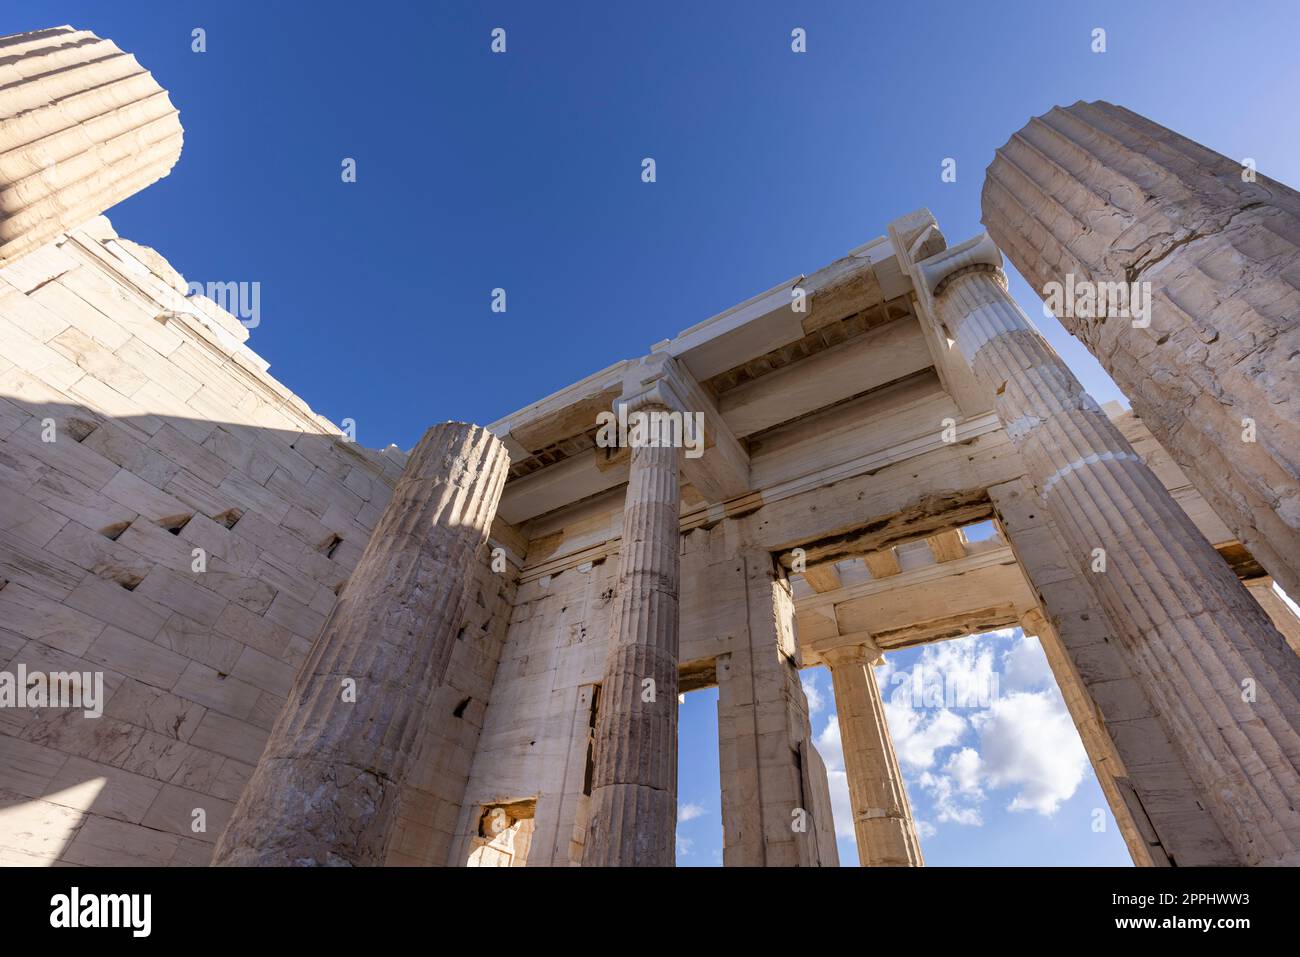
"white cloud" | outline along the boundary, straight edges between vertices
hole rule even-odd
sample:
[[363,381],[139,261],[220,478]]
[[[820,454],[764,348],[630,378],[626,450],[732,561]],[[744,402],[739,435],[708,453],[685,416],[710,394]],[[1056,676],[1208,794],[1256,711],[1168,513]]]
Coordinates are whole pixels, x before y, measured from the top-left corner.
[[[928,798],[933,822],[977,826],[983,823],[982,805],[989,790],[1014,789],[1006,808],[1011,811],[1033,811],[1048,817],[1075,793],[1084,777],[1087,759],[1038,641],[1013,628],[990,634],[1014,643],[997,656],[988,638],[969,638],[927,646],[913,670],[915,679],[904,685],[895,680],[896,690],[885,707],[899,761]],[[959,713],[951,709],[962,704],[962,695],[977,697],[991,690],[996,693],[986,706]],[[979,736],[974,743],[961,746],[969,728]]]
[[707,813],[706,809],[701,805],[692,803],[679,804],[677,818],[679,822],[686,822],[700,817]]
[[1002,688],[1008,691],[1027,691],[1042,690],[1054,686],[1054,677],[1037,637],[1022,633],[1014,645],[1001,656]]
[[827,768],[827,777],[831,800],[836,837],[854,838],[853,816],[843,759],[843,754],[837,715],[831,714],[821,733],[816,736],[815,745]]
[[966,826],[981,826],[983,821],[978,805],[983,795],[969,796],[962,794],[953,777],[947,774],[937,774],[927,771],[920,775],[918,782],[931,799],[939,823],[953,823]]
[[[893,672],[889,678],[889,690],[885,696],[889,702],[898,705],[910,704],[918,708],[986,707],[997,696],[999,676],[994,666],[994,654],[990,642],[968,638],[933,644],[925,647],[920,658],[910,670]],[[989,634],[1010,635],[1011,630]]]
[[827,777],[831,800],[834,828],[837,838],[855,838],[854,822],[846,773],[842,770],[828,771]]
[[947,709],[940,709],[927,719],[927,712],[889,701],[885,706],[886,718],[898,759],[906,768],[927,769],[935,764],[936,752],[956,745],[967,728],[967,720],[960,715]]
[[925,839],[933,836],[937,833],[937,829],[927,821],[920,819],[914,821],[918,839]]
[[676,839],[676,852],[677,856],[685,856],[689,855],[694,844],[694,840],[678,835]]
[[975,724],[979,731],[983,782],[990,788],[1015,787],[1019,790],[1007,808],[1012,811],[1032,810],[1047,817],[1056,812],[1061,803],[1073,795],[1084,778],[1087,756],[1058,690],[1033,693],[1017,692],[1000,699],[988,711],[977,716]]
[[982,760],[979,753],[974,748],[966,747],[950,757],[943,770],[952,778],[959,791],[965,794],[976,795],[981,793],[980,783],[982,768]]
[[844,766],[843,753],[837,714],[832,713],[827,719],[823,730],[816,737],[815,744],[819,753],[828,769],[843,770]]
[[816,714],[825,708],[825,699],[821,691],[813,679],[804,678],[801,683],[807,700],[810,715]]
[[[894,746],[905,777],[915,796],[924,800],[925,821],[916,821],[920,837],[934,836],[937,825],[981,826],[984,822],[983,806],[993,790],[1010,789],[1006,806],[1009,811],[1033,811],[1048,817],[1076,792],[1086,772],[1087,759],[1037,639],[1011,628],[991,634],[1004,640],[996,644],[987,637],[959,639],[925,647],[914,669],[917,681],[891,667],[876,670],[886,700],[885,711]],[[852,817],[837,718],[831,713],[815,742],[827,765],[837,837],[853,838]],[[988,703],[985,707],[963,707],[962,695],[969,696],[969,704]]]

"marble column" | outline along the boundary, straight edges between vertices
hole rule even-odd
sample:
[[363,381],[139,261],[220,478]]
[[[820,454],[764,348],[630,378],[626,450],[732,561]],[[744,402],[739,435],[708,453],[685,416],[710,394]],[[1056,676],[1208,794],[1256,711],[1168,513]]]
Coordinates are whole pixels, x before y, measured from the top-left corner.
[[1078,103],[1035,117],[998,150],[987,172],[982,199],[983,223],[1028,283],[1043,295],[1052,281],[1086,291],[1086,283],[1148,283],[1151,296],[1149,323],[1111,314],[1103,318],[1087,307],[1059,310],[1061,323],[1090,349],[1132,402],[1133,408],[1243,545],[1291,596],[1300,591],[1300,344],[1300,193],[1216,152],[1121,107],[1104,102]]
[[[675,861],[678,689],[680,543],[679,449],[666,444],[640,444],[632,448],[619,559],[617,603],[598,704],[589,834],[583,853],[583,866],[673,866]],[[663,405],[629,404],[629,418],[639,412],[665,412]]]
[[995,395],[995,409],[1025,466],[1026,474],[1058,528],[1074,566],[1092,586],[1133,663],[1133,670],[1182,751],[1228,841],[1244,864],[1300,864],[1300,663],[1256,602],[1008,294],[999,252],[986,234],[918,263],[927,297],[979,381]]
[[64,26],[0,38],[0,265],[36,249],[63,232],[80,225],[168,174],[180,155],[184,132],[168,95],[134,57],[91,33]]
[[[806,697],[800,677],[800,651],[796,640],[794,602],[790,583],[769,551],[749,545],[750,532],[743,519],[718,524],[708,534],[725,541],[726,573],[711,576],[696,563],[684,564],[687,588],[710,595],[708,611],[682,623],[698,633],[703,617],[714,631],[731,636],[731,651],[716,657],[718,735],[724,866],[753,867],[839,866],[826,768],[817,750]],[[690,571],[704,571],[704,575],[692,579]]]
[[433,694],[443,679],[471,598],[474,564],[487,539],[508,470],[508,454],[499,439],[478,426],[450,422],[432,427],[415,447],[361,558],[296,679],[256,769],[218,843],[212,862],[217,865],[381,865],[396,822],[397,798],[418,750]]
[[879,649],[860,644],[833,649],[822,654],[831,673],[860,866],[922,866],[923,859],[909,803],[887,725],[883,699],[872,667],[881,660]]

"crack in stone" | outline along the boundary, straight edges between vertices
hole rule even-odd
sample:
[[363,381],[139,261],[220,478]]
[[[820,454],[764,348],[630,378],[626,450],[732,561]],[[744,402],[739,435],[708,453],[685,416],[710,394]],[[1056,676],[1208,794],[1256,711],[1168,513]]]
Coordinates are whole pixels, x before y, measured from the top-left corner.
[[1141,274],[1157,265],[1178,249],[1197,240],[1227,231],[1231,227],[1234,220],[1247,211],[1264,206],[1264,202],[1253,202],[1244,205],[1233,212],[1223,223],[1209,229],[1199,228],[1193,229],[1190,234],[1181,239],[1173,241],[1159,256],[1143,264],[1140,260],[1125,268],[1126,281],[1130,283],[1136,282]]

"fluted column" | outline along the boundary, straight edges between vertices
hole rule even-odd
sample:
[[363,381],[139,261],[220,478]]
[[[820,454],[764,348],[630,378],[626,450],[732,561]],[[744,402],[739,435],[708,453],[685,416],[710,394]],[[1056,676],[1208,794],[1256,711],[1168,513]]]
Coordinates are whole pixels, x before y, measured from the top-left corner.
[[872,666],[881,659],[879,649],[856,645],[829,650],[821,656],[830,668],[860,864],[864,866],[920,866],[924,863],[910,807],[886,721],[884,704]]
[[166,92],[132,56],[87,31],[60,27],[0,38],[0,264],[39,247],[62,232],[85,222],[166,175],[180,156],[184,132]]
[[1240,160],[1226,157],[1123,108],[1105,102],[1079,103],[1034,118],[999,150],[988,170],[983,192],[983,223],[1029,284],[1043,295],[1049,283],[1150,283],[1152,304],[1148,327],[1125,317],[1080,317],[1077,310],[1059,310],[1061,323],[1090,349],[1128,397],[1138,414],[1240,541],[1289,594],[1300,594],[1300,368],[1300,192],[1245,168]]
[[508,455],[499,439],[478,426],[452,422],[431,427],[415,448],[357,566],[295,681],[256,769],[217,846],[212,863],[220,865],[381,865],[396,819],[397,798],[417,752],[432,696],[444,677],[471,596],[474,562],[487,537],[508,471]]
[[[679,449],[663,445],[639,445],[632,448],[619,559],[617,611],[611,631],[598,707],[589,836],[583,854],[583,866],[673,866],[675,859],[677,751],[680,545],[679,520]],[[634,411],[666,411],[662,406],[642,405]]]
[[1007,293],[1000,255],[986,234],[927,260],[918,266],[938,312],[979,381],[995,394],[996,411],[1025,464],[1027,474],[1060,531],[1071,558],[1114,623],[1135,672],[1188,763],[1227,838],[1243,862],[1257,864],[1300,863],[1300,732],[1300,663],[1259,606]]

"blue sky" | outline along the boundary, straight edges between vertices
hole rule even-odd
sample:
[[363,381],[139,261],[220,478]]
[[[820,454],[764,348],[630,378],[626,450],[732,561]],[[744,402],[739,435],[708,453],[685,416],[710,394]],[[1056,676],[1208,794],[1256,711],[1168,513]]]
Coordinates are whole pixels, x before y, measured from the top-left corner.
[[[1036,639],[1012,629],[891,653],[875,673],[886,701],[887,718],[928,866],[990,865],[1049,866],[1065,864],[1129,866],[1130,858]],[[678,865],[715,866],[721,862],[722,839],[716,746],[716,689],[689,693],[682,708],[679,780]],[[827,765],[841,866],[856,866],[858,861],[829,671],[819,666],[803,673],[815,743]]]
[[[0,10],[0,34],[66,23],[108,36],[139,58],[171,93],[187,132],[184,154],[173,175],[109,212],[119,233],[160,250],[190,281],[260,282],[262,320],[249,342],[281,380],[332,421],[353,418],[362,444],[411,446],[430,423],[452,418],[488,423],[617,359],[644,354],[650,345],[792,275],[816,269],[882,232],[890,219],[928,205],[953,243],[977,233],[983,169],[995,149],[1032,115],[1082,98],[1116,101],[1290,184],[1300,182],[1294,95],[1300,84],[1295,3],[967,3],[499,3],[122,0],[7,1]],[[1118,846],[1078,832],[1077,813],[1101,802],[1088,775],[1052,814],[998,810],[1015,788],[987,791],[982,825],[937,825],[924,844],[931,863],[1101,862]],[[684,705],[683,801],[716,801],[716,753],[707,758],[715,707],[701,691]],[[1121,398],[1113,385],[1013,274],[1012,291],[1099,400]],[[807,54],[791,53],[790,31],[807,30]],[[491,54],[489,33],[506,29],[507,53]],[[341,182],[343,158],[357,159],[357,183]],[[507,290],[507,312],[490,311],[492,289]],[[957,182],[940,182],[941,162],[957,160]],[[640,181],[644,157],[656,160],[657,183]],[[1090,51],[1095,27],[1106,29],[1107,52]],[[190,50],[194,28],[206,30],[207,52]],[[703,814],[682,825],[687,837],[711,822]],[[914,789],[919,816],[937,816]]]

